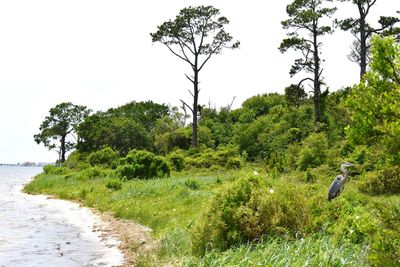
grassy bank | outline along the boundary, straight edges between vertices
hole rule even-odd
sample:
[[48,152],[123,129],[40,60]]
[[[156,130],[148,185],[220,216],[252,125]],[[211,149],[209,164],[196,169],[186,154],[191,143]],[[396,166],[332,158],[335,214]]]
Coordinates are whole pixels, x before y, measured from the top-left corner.
[[94,168],[81,171],[62,170],[59,174],[41,174],[24,188],[26,192],[34,194],[49,194],[60,198],[80,201],[83,205],[96,208],[101,211],[111,212],[117,217],[129,219],[152,228],[154,232],[154,237],[161,240],[162,247],[152,257],[142,256],[141,264],[150,266],[165,262],[183,266],[252,266],[256,265],[269,266],[341,265],[356,266],[369,264],[376,265],[395,263],[398,259],[400,234],[400,197],[370,197],[358,192],[357,181],[350,181],[343,194],[332,202],[328,202],[326,197],[332,174],[327,171],[321,171],[315,181],[305,181],[306,173],[293,173],[275,178],[267,173],[258,174],[268,187],[275,190],[279,195],[279,188],[294,186],[304,198],[310,211],[310,218],[302,233],[295,236],[284,233],[266,237],[254,243],[231,248],[225,251],[212,250],[206,252],[204,256],[194,256],[191,251],[193,229],[202,219],[203,213],[212,197],[224,187],[242,177],[254,175],[254,168],[237,171],[228,171],[173,173],[171,178],[143,180],[120,181],[115,179],[111,170]]

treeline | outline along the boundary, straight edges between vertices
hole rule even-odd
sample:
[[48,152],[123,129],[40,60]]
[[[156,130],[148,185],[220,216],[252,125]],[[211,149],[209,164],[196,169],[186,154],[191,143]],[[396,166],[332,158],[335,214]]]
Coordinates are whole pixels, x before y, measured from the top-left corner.
[[[254,96],[244,101],[241,108],[232,110],[229,106],[218,109],[199,105],[198,147],[192,147],[193,127],[185,121],[189,118],[177,108],[152,102],[132,102],[122,106],[90,114],[86,107],[76,106],[71,103],[62,103],[50,110],[50,114],[41,126],[41,133],[35,136],[35,141],[41,141],[51,149],[58,148],[61,156],[75,146],[73,140],[77,139],[76,146],[77,151],[83,154],[89,154],[108,147],[123,158],[132,150],[144,150],[167,157],[171,154],[198,158],[199,153],[205,153],[205,158],[187,161],[199,167],[211,167],[212,163],[211,151],[224,151],[219,153],[234,159],[239,167],[244,162],[256,162],[261,163],[278,172],[284,172],[296,169],[303,171],[327,163],[337,167],[338,163],[360,145],[374,146],[375,153],[382,152],[380,161],[399,164],[398,127],[398,71],[398,45],[393,38],[382,38],[376,37],[374,41],[371,69],[365,76],[364,80],[357,86],[330,93],[321,94],[321,120],[315,125],[314,106],[314,98],[306,94],[302,88],[295,85],[288,86],[283,95],[275,93]],[[68,136],[75,133],[74,139]],[[226,158],[222,162],[228,164]]]

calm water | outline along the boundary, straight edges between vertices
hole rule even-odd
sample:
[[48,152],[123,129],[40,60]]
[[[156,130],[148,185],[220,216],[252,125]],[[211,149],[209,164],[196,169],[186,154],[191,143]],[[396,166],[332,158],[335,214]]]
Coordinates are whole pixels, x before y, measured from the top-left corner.
[[121,265],[123,258],[121,252],[117,249],[118,241],[111,237],[101,237],[100,231],[94,231],[94,227],[98,227],[98,218],[86,208],[79,208],[77,204],[60,200],[48,199],[44,196],[34,196],[25,194],[21,192],[22,187],[36,174],[41,172],[42,168],[28,167],[6,167],[0,166],[0,266],[108,266]]

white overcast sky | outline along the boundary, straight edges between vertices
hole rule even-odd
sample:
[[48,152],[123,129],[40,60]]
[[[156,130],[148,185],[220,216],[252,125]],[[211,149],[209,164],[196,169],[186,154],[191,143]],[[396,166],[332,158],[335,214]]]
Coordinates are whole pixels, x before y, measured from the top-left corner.
[[[173,55],[161,44],[152,44],[150,36],[162,22],[175,18],[179,10],[187,6],[212,5],[231,21],[226,30],[242,43],[240,49],[223,53],[212,57],[200,74],[201,85],[200,103],[220,107],[229,104],[235,95],[234,107],[239,107],[244,100],[254,95],[271,92],[283,93],[285,86],[298,81],[304,76],[299,75],[290,80],[288,73],[291,64],[295,58],[295,53],[281,54],[277,49],[285,33],[279,22],[286,19],[285,6],[292,1],[284,0],[253,0],[245,1],[223,0],[206,1],[202,0],[148,0],[144,1],[124,0],[46,0],[1,0],[0,5],[0,163],[12,163],[28,161],[55,161],[57,154],[34,142],[33,135],[38,133],[40,124],[51,108],[59,103],[67,101],[86,106],[96,111],[118,106],[131,101],[152,100],[159,103],[178,105],[180,97],[191,102],[188,91],[191,85],[183,75],[191,71],[185,63]],[[324,60],[324,75],[331,91],[357,83],[359,70],[357,65],[348,61],[347,56],[352,39],[351,34],[339,32],[323,39],[322,56]],[[370,19],[379,15],[395,15],[395,11],[400,9],[400,0],[380,0],[371,11]],[[347,14],[356,14],[356,7],[336,4],[342,10],[334,16],[343,18]]]

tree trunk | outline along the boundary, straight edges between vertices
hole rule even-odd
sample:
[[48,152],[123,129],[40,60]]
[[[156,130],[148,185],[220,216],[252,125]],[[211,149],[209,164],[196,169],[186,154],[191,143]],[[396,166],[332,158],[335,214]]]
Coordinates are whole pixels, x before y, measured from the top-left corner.
[[193,114],[192,132],[193,130],[192,139],[192,146],[196,148],[197,146],[198,148],[198,115],[198,96],[199,92],[198,85],[198,73],[197,66],[196,64],[194,71],[194,81],[193,104]]
[[362,3],[358,3],[357,5],[358,7],[360,18],[359,24],[360,28],[360,63],[359,61],[360,67],[360,82],[362,78],[366,71],[367,65],[367,42],[365,25],[366,23],[365,18],[366,20],[366,12],[363,8]]
[[366,74],[367,64],[367,45],[365,25],[365,16],[362,15],[360,18],[360,82],[365,72]]
[[66,136],[62,136],[61,139],[61,144],[60,148],[61,156],[60,161],[61,163],[65,162],[66,146]]
[[313,54],[314,60],[314,105],[315,121],[315,125],[317,125],[317,123],[321,121],[321,116],[320,97],[320,79],[319,75],[320,69],[320,61],[318,53],[318,45],[317,34],[318,36],[317,30],[316,23],[314,23],[313,38],[313,42],[314,56]]

